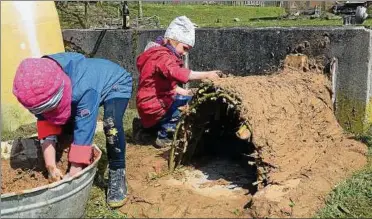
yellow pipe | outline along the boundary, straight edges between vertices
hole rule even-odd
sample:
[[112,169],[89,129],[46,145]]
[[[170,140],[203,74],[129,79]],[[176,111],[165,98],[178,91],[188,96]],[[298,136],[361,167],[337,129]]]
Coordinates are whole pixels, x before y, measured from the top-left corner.
[[1,92],[1,103],[2,131],[12,131],[16,129],[21,125],[30,123],[35,121],[34,117],[18,103],[12,92],[13,79],[17,68],[22,59],[29,57],[39,57],[44,54],[62,52],[64,51],[63,40],[57,11],[54,2],[50,1],[1,1]]

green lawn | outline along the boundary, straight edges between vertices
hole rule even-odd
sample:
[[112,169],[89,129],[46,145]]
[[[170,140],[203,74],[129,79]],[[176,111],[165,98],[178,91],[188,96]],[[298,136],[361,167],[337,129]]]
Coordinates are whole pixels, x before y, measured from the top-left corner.
[[[276,17],[280,16],[284,14],[284,10],[282,8],[274,7],[245,7],[223,6],[190,5],[182,5],[178,6],[170,5],[153,5],[145,4],[143,8],[144,16],[158,16],[161,24],[165,27],[169,24],[171,20],[175,18],[176,16],[185,15],[191,19],[196,24],[201,27],[216,27],[239,26],[253,26],[263,22],[254,22],[250,21],[251,18],[264,17]],[[238,18],[240,21],[238,22],[234,21],[234,18]]]
[[369,136],[365,136],[358,138],[363,142],[367,144],[369,148],[368,163],[364,170],[356,173],[349,179],[339,184],[329,196],[325,206],[322,210],[317,213],[316,217],[321,218],[372,218],[372,138],[370,134]]
[[[150,5],[146,4],[143,8],[144,16],[150,16],[157,15],[160,19],[160,23],[165,27],[169,24],[171,20],[180,15],[185,15],[200,27],[234,27],[245,26],[258,27],[281,26],[291,26],[334,25],[342,25],[342,20],[309,19],[287,20],[280,19],[272,20],[255,20],[258,18],[273,18],[281,16],[285,14],[284,8],[274,7],[250,7],[228,6],[187,5],[181,5],[177,6],[169,5]],[[234,21],[234,18],[238,18],[240,21]]]
[[[284,9],[279,7],[251,7],[235,6],[213,5],[172,5],[168,4],[164,5],[158,4],[145,3],[143,6],[143,16],[145,17],[158,16],[162,28],[166,28],[170,21],[176,17],[182,15],[186,15],[195,23],[200,27],[239,27],[243,26],[252,27],[289,26],[342,26],[342,19],[332,20],[322,19],[320,18],[316,19],[300,18],[296,20],[278,19],[274,19],[285,14]],[[104,2],[101,4],[91,4],[88,11],[88,14],[91,24],[102,22],[100,19],[103,17],[114,19],[120,19],[120,15],[118,11],[118,6],[109,2]],[[62,28],[82,28],[76,23],[77,19],[71,16],[67,16],[63,13],[60,12],[61,24]],[[134,1],[129,3],[130,14],[131,18],[137,17],[138,7]],[[372,19],[368,19],[363,25],[368,26],[372,26]],[[239,19],[239,21],[234,21],[235,17]],[[269,20],[266,18],[273,18]]]
[[359,173],[355,174],[353,177],[342,183],[331,193],[329,199],[326,203],[326,207],[318,213],[317,217],[322,218],[372,218],[372,168],[370,162],[369,167]]

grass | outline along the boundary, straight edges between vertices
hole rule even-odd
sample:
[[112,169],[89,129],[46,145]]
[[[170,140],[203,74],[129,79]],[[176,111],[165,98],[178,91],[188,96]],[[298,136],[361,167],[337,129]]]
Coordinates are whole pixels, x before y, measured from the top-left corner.
[[4,141],[13,140],[21,137],[30,136],[37,133],[36,123],[30,123],[32,124],[28,124],[20,126],[19,128],[14,131],[8,131],[2,130],[1,135],[1,141]]
[[322,218],[372,218],[372,168],[370,164],[370,167],[356,174],[351,178],[342,183],[330,194],[329,198],[326,203],[326,207],[318,213],[317,217]]
[[[161,23],[165,29],[176,16],[185,15],[200,27],[259,27],[282,26],[326,26],[330,25],[335,26],[342,26],[342,20],[310,19],[300,18],[296,20],[274,19],[278,17],[285,15],[284,9],[279,7],[252,7],[230,6],[214,5],[210,6],[204,5],[165,5],[145,4],[143,7],[143,13],[145,17],[149,17],[155,15],[159,17]],[[365,25],[372,25],[372,20],[368,20]],[[239,19],[239,21],[234,21],[235,17]]]
[[[261,22],[254,22],[250,21],[251,18],[264,17],[275,17],[283,15],[285,11],[281,8],[275,7],[242,7],[226,6],[188,5],[159,5],[145,4],[143,7],[143,13],[145,17],[158,16],[160,20],[160,24],[166,27],[176,16],[185,15],[200,27],[219,27],[242,26],[253,26]],[[239,22],[234,21],[234,18],[239,18]]]
[[372,134],[367,136],[363,136],[358,139],[364,142],[369,148],[368,163],[366,167],[362,170],[354,174],[352,177],[341,183],[331,192],[326,202],[326,206],[317,213],[315,217],[320,218],[372,218],[372,149]]
[[[200,27],[264,27],[281,26],[285,27],[294,26],[342,26],[342,19],[331,20],[318,18],[314,19],[300,18],[296,20],[275,19],[285,14],[285,9],[278,7],[249,7],[237,6],[215,5],[181,5],[145,3],[143,6],[143,17],[158,16],[161,28],[166,28],[171,21],[176,17],[182,15],[186,15],[195,23]],[[102,24],[102,18],[117,19],[122,19],[118,11],[119,5],[114,3],[104,2],[101,4],[92,4],[89,8],[88,15],[91,25],[95,26],[98,23]],[[62,28],[82,28],[78,24],[77,19],[71,16],[67,16],[65,13],[59,12]],[[129,2],[130,16],[132,19],[137,17],[138,7],[135,2]],[[367,19],[363,26],[372,26],[372,19]],[[240,21],[233,21],[236,17]],[[81,10],[81,15],[83,14]]]
[[87,204],[85,216],[85,218],[127,218],[127,215],[122,213],[118,210],[114,210],[109,208],[106,203],[105,198],[106,197],[104,189],[99,187],[95,185],[93,185],[92,190],[91,188],[89,200]]

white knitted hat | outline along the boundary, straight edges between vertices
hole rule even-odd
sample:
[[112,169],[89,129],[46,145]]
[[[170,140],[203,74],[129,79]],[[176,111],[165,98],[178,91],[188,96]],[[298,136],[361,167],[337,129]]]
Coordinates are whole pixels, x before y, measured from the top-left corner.
[[164,36],[166,38],[175,40],[179,42],[184,43],[192,47],[194,47],[195,41],[195,24],[191,22],[191,20],[185,16],[179,16],[181,17],[176,17],[170,24],[167,29]]

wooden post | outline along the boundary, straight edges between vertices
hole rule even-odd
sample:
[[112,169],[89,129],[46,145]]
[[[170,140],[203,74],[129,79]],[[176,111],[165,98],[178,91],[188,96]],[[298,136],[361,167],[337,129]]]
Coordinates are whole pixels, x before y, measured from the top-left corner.
[[143,15],[142,5],[142,1],[138,1],[138,17],[142,19]]
[[87,28],[91,27],[89,26],[88,13],[89,2],[85,1],[87,2],[84,2],[84,16],[85,24],[86,28]]

